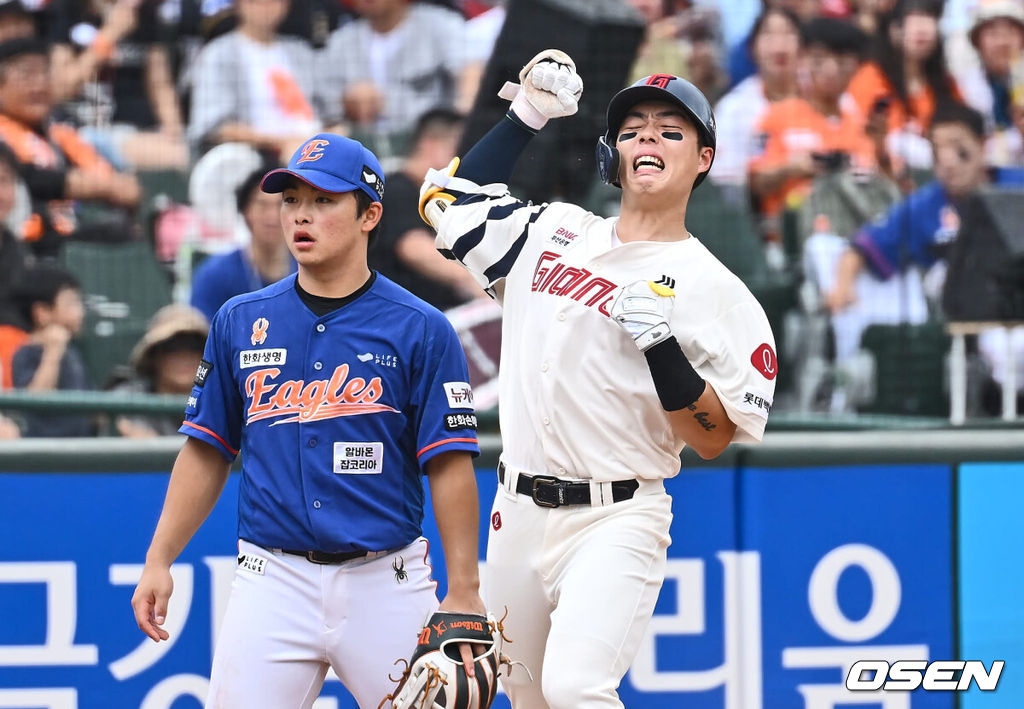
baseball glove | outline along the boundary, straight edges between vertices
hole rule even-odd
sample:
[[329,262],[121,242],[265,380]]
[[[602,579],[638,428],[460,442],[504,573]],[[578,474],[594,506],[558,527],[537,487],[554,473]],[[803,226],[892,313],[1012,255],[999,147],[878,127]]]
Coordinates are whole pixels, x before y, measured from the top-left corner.
[[[439,611],[433,614],[421,630],[416,648],[410,660],[399,659],[407,665],[400,679],[390,678],[399,683],[394,693],[386,696],[377,707],[382,709],[390,699],[394,709],[489,709],[497,691],[497,677],[502,666],[510,667],[513,663],[501,653],[503,642],[507,641],[502,632],[502,624],[490,615],[464,614]],[[458,648],[461,643],[469,643],[474,647],[475,677],[468,677]]]

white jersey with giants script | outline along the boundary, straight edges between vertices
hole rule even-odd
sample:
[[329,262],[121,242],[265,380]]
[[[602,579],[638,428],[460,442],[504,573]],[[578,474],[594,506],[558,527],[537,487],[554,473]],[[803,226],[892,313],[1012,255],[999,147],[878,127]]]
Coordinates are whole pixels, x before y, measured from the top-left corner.
[[486,185],[476,193],[463,196],[447,209],[440,223],[436,243],[439,250],[460,260],[504,306],[499,382],[500,420],[505,462],[535,473],[609,481],[633,477],[655,479],[676,475],[684,442],[671,429],[669,418],[661,407],[646,360],[627,332],[610,318],[609,310],[621,288],[639,279],[668,284],[676,293],[670,327],[690,363],[715,390],[731,420],[737,425],[734,441],[760,441],[772,403],[777,369],[774,339],[764,311],[745,285],[719,262],[696,237],[674,242],[632,242],[613,246],[616,218],[602,218],[569,203],[528,204],[509,196],[502,185]]

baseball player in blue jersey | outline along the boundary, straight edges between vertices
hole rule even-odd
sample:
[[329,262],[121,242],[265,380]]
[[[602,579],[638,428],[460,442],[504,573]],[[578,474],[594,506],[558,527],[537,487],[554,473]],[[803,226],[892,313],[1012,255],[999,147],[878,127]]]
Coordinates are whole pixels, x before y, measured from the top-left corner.
[[441,313],[367,267],[367,246],[380,219],[384,174],[376,157],[358,142],[330,133],[308,139],[292,157],[287,168],[268,172],[261,185],[266,192],[282,194],[281,218],[288,246],[298,265],[298,273],[259,291],[232,298],[217,312],[180,431],[189,435],[174,465],[163,509],[132,602],[139,628],[155,641],[169,638],[163,627],[173,586],[169,567],[214,507],[236,455],[244,452],[239,495],[238,565],[214,655],[207,707],[307,708],[317,697],[330,666],[362,707],[375,707],[394,685],[388,678],[396,658],[409,656],[425,617],[439,608],[421,529],[424,499],[421,475],[427,474],[448,568],[449,589],[440,609],[483,614],[478,575],[478,500],[471,456],[478,454],[476,422],[464,355],[453,328]]

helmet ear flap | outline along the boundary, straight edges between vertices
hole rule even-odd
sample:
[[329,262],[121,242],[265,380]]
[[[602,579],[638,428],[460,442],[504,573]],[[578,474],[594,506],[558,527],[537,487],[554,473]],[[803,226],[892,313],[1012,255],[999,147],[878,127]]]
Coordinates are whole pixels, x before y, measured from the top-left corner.
[[619,151],[614,147],[608,143],[606,136],[599,136],[596,147],[596,157],[599,173],[602,180],[605,184],[610,184],[620,188],[618,175],[619,169]]

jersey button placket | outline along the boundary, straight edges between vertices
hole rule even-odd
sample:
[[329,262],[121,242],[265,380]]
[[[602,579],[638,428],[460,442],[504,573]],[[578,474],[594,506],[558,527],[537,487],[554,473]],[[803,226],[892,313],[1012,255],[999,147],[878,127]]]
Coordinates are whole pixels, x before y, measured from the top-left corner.
[[314,365],[313,366],[314,370],[319,371],[323,368],[323,366],[322,362],[318,361],[317,361],[312,364]]
[[318,500],[314,500],[313,502],[313,506],[316,510],[321,508],[321,502]]
[[326,326],[322,323],[318,323],[316,326],[316,330],[318,333],[322,333],[326,331]]

